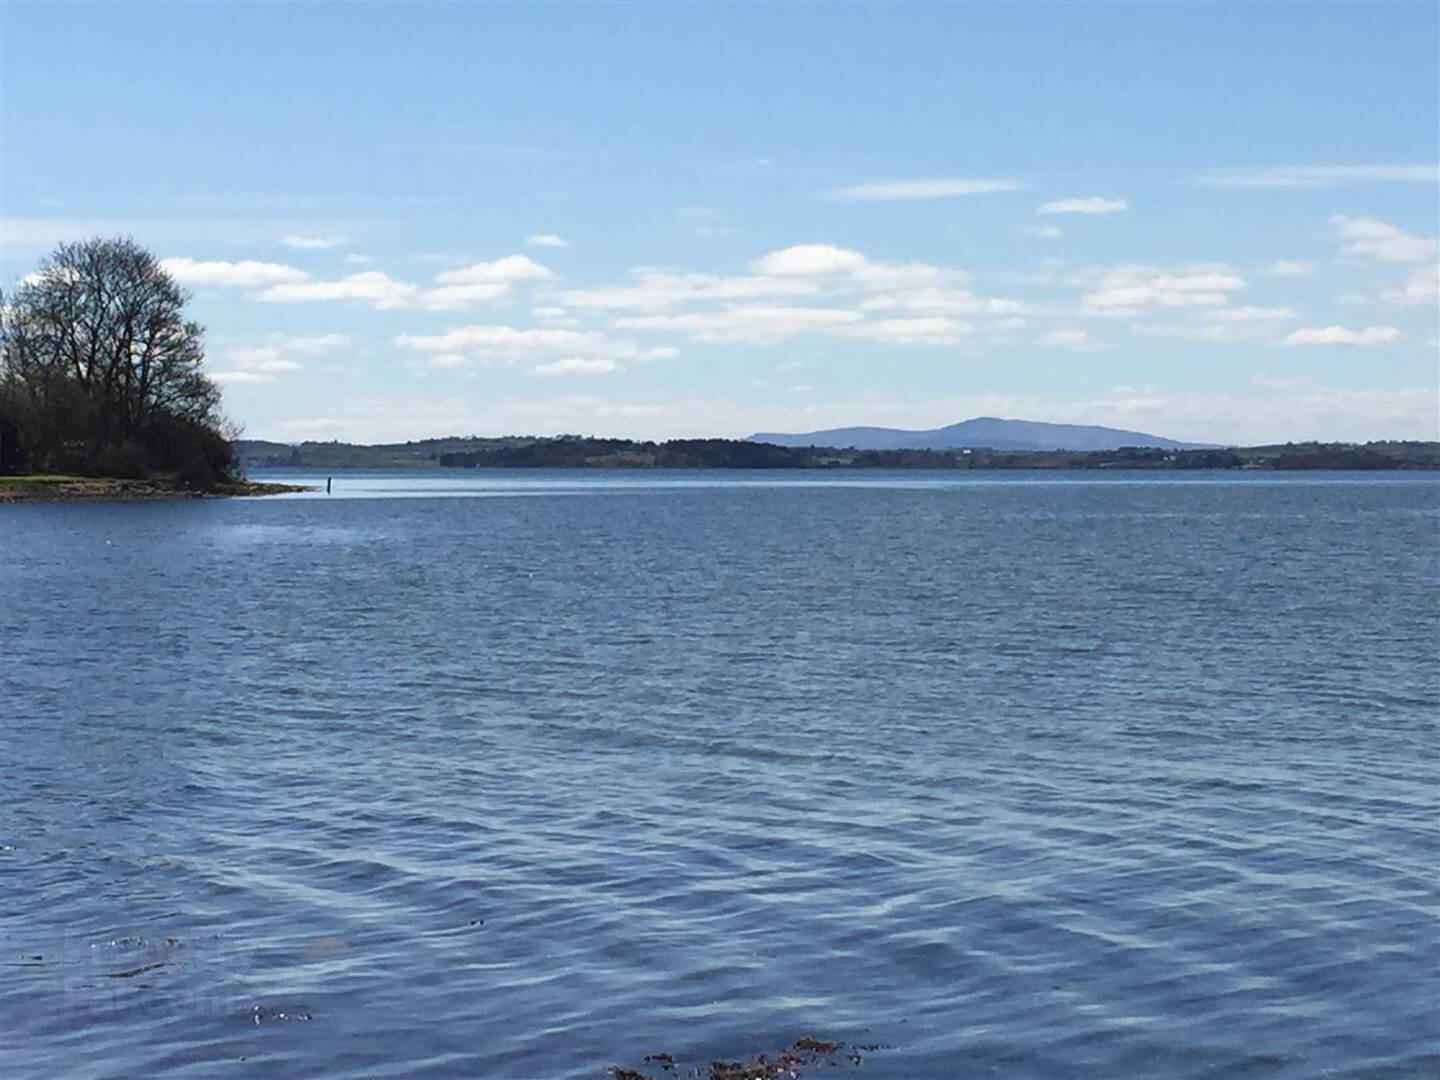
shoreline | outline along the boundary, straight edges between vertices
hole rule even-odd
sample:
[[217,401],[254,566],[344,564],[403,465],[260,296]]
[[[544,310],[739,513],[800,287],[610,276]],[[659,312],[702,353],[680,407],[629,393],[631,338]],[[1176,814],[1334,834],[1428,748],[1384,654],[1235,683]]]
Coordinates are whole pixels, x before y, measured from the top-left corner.
[[300,492],[313,490],[311,485],[243,481],[219,486],[209,491],[199,491],[181,486],[171,481],[81,477],[75,476],[0,476],[0,503],[92,501],[165,501],[185,499],[251,497]]

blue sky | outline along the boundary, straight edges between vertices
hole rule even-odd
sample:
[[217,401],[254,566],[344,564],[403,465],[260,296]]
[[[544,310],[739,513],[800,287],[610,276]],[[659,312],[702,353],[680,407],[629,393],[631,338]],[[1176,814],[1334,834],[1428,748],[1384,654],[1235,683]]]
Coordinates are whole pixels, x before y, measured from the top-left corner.
[[982,414],[1121,426],[1203,441],[1438,437],[1436,233],[1440,233],[1440,8],[1430,3],[618,4],[10,3],[0,8],[0,280],[13,286],[60,240],[124,232],[153,250],[191,291],[229,412],[253,437],[374,441],[452,434],[736,435],[864,423],[924,428]]

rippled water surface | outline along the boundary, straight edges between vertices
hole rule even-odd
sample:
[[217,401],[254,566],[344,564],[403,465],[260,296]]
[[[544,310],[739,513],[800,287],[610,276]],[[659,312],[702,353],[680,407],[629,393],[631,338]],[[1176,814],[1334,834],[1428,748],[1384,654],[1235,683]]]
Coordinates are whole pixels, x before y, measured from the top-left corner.
[[[254,500],[0,506],[0,1073],[5,1077],[592,1077],[621,1064],[657,1077],[784,1046],[799,1034],[888,1047],[813,1074],[903,1078],[1417,1077],[1438,1075],[1437,516],[1440,486],[1430,475],[628,474],[462,472],[337,476],[335,494]],[[661,1050],[681,1063],[672,1073],[642,1059]]]

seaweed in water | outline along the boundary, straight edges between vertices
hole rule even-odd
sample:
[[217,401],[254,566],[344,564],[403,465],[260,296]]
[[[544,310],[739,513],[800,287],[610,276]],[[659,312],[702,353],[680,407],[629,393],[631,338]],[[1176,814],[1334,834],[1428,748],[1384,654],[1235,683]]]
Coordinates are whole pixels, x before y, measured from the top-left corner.
[[[698,1080],[774,1080],[801,1076],[802,1070],[840,1064],[833,1056],[847,1044],[802,1035],[777,1054],[756,1054],[741,1060],[714,1060],[704,1067],[690,1070],[688,1075]],[[862,1061],[862,1053],[889,1048],[886,1044],[853,1045],[843,1056],[856,1066]],[[613,1080],[654,1080],[645,1074],[631,1069],[617,1066],[608,1070]],[[667,1053],[651,1053],[644,1058],[645,1063],[658,1065],[668,1073],[676,1068],[675,1058]]]
[[165,962],[161,961],[118,972],[105,974],[109,978],[130,978],[165,966]]

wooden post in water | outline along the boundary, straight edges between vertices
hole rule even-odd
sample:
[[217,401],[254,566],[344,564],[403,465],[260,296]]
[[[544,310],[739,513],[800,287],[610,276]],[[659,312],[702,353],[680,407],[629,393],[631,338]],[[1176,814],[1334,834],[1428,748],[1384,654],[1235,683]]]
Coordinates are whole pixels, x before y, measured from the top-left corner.
[[331,494],[331,486],[333,478],[327,477],[327,483],[326,488],[327,494]]

